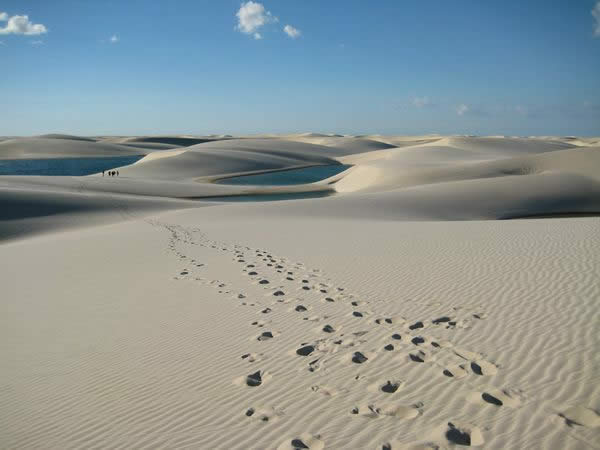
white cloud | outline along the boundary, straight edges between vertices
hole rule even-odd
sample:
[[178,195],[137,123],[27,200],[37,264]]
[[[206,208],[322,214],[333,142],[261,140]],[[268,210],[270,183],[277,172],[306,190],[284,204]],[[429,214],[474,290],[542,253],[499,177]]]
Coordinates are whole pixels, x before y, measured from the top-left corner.
[[248,1],[242,4],[236,14],[239,22],[235,28],[239,31],[246,34],[251,35],[256,39],[261,39],[262,35],[258,32],[260,28],[269,23],[277,22],[278,18],[274,16],[264,8],[263,4],[252,1]]
[[0,35],[5,34],[37,35],[47,33],[46,27],[42,24],[35,24],[30,21],[27,15],[17,15],[9,17],[7,13],[3,12],[0,15],[0,22],[7,22],[6,27],[0,27]]
[[469,111],[469,107],[465,104],[464,103],[459,105],[456,108],[456,113],[461,116],[462,116]]
[[594,19],[594,36],[596,37],[600,37],[600,0],[599,0],[594,7],[591,12],[592,15]]
[[414,106],[418,108],[422,108],[430,105],[431,104],[430,99],[426,96],[422,97],[414,97],[411,102]]
[[290,38],[294,39],[298,38],[301,34],[301,31],[288,24],[284,26],[283,30]]
[[114,44],[118,43],[120,39],[119,38],[116,34],[114,34],[110,37],[109,42],[113,44]]

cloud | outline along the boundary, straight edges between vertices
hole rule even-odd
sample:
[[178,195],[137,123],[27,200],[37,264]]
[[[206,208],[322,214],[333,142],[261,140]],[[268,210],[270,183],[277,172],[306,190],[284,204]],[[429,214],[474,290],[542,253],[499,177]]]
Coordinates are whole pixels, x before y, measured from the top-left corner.
[[283,28],[283,30],[290,38],[294,39],[298,38],[301,34],[301,31],[288,24]]
[[422,108],[431,105],[431,103],[430,99],[426,96],[422,97],[414,97],[411,101],[412,105],[418,108]]
[[119,38],[116,34],[114,34],[110,37],[109,42],[113,44],[114,44],[118,43],[120,39]]
[[46,43],[42,40],[33,40],[35,41],[31,41],[30,44],[34,46],[40,46],[45,44]]
[[596,37],[600,37],[600,0],[599,0],[594,7],[591,12],[592,15],[594,19],[594,36]]
[[0,27],[0,35],[10,34],[29,35],[38,35],[47,33],[47,28],[42,24],[33,24],[27,15],[17,15],[9,17],[7,13],[1,11],[0,16],[0,22],[7,22],[6,27]]
[[238,23],[235,29],[241,32],[252,36],[256,39],[261,39],[262,37],[259,31],[260,28],[269,23],[278,22],[278,18],[274,16],[264,8],[263,4],[252,1],[248,1],[242,4],[236,14],[238,19]]
[[456,112],[459,116],[463,116],[465,113],[469,112],[469,108],[470,109],[465,103],[458,105],[456,108]]

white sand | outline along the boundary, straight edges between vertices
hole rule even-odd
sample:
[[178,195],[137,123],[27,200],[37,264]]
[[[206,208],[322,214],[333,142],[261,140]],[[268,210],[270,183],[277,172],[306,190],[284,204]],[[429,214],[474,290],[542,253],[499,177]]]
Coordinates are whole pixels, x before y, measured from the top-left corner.
[[[171,146],[178,149],[119,170],[122,177],[0,177],[0,254],[2,286],[0,400],[0,448],[303,448],[450,448],[468,445],[484,448],[599,448],[600,436],[600,280],[600,164],[598,139],[569,138],[357,137],[306,135],[226,140],[184,146],[180,140],[204,137],[96,138],[91,141],[49,137],[39,138],[69,142],[69,156],[97,144],[127,148],[125,142]],[[326,182],[278,190],[336,189],[339,193],[329,198],[262,203],[217,204],[186,198],[273,190],[209,184],[208,180],[232,174],[340,162],[356,166]],[[572,216],[500,221],[491,219],[564,214]],[[44,153],[27,139],[28,154]]]

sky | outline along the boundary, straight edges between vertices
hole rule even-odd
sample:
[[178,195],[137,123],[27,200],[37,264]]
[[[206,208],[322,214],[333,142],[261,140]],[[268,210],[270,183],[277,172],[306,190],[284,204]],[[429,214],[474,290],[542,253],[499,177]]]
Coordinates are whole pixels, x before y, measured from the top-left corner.
[[266,0],[262,1],[204,0],[95,0],[0,0],[0,136],[64,133],[85,135],[188,134],[241,134],[311,132],[350,134],[584,135],[600,136],[600,0],[326,0]]

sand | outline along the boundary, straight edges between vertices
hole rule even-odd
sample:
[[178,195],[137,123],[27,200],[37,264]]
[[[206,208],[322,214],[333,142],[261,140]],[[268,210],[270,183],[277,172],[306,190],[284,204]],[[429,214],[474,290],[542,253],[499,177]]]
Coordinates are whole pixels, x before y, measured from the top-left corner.
[[[0,446],[4,448],[425,448],[600,448],[600,307],[600,281],[600,166],[598,138],[520,138],[341,136],[307,134],[274,137],[149,137],[39,138],[68,141],[68,155],[87,152],[97,144],[129,149],[124,143],[170,146],[169,150],[146,147],[147,158],[120,170],[121,177],[0,177],[0,253],[2,286],[0,400]],[[236,173],[338,163],[354,164],[349,170],[316,184],[275,188],[214,185],[210,181]],[[276,202],[218,203],[202,200],[204,196],[266,193],[334,189],[331,197]],[[29,154],[46,152],[25,139]]]

